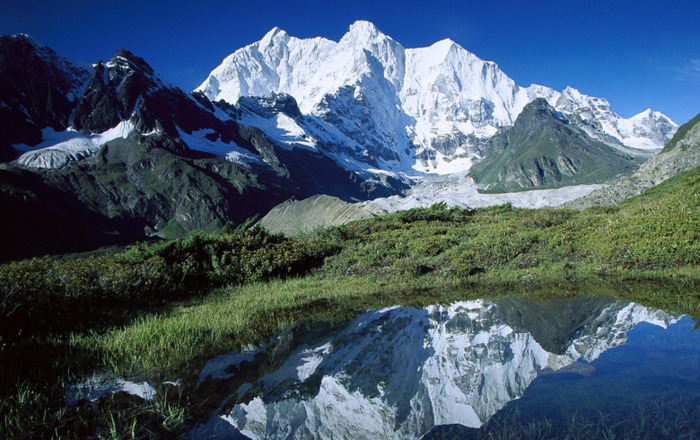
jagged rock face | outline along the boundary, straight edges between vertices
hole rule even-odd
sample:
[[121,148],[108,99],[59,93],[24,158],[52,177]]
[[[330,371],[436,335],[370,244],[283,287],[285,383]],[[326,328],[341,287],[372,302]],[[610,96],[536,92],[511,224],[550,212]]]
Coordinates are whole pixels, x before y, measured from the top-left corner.
[[[349,201],[391,195],[406,185],[401,180],[383,176],[376,177],[360,168],[343,166],[319,149],[285,144],[274,137],[283,127],[271,132],[236,122],[242,114],[253,115],[260,121],[277,117],[315,127],[320,122],[303,118],[294,99],[284,94],[242,101],[239,108],[220,102],[215,105],[200,93],[189,94],[161,79],[145,61],[121,48],[110,61],[97,63],[91,72],[59,57],[26,37],[7,37],[2,40],[2,73],[8,80],[0,86],[1,111],[12,116],[0,123],[33,117],[26,125],[31,129],[25,133],[20,123],[18,132],[1,133],[7,141],[6,159],[14,158],[16,149],[23,154],[1,175],[10,178],[12,172],[29,169],[37,175],[16,180],[0,188],[19,212],[6,220],[13,224],[22,223],[21,217],[41,212],[64,212],[56,205],[69,200],[83,205],[76,213],[86,209],[99,213],[93,243],[104,243],[103,225],[111,233],[124,233],[133,238],[151,234],[173,237],[195,230],[214,230],[229,221],[239,222],[255,215],[264,214],[275,205],[291,197],[305,198],[322,191]],[[57,195],[47,199],[45,209],[24,202],[14,196],[25,192]],[[9,259],[13,248],[21,256],[29,256],[21,248],[28,240],[17,240],[17,246],[7,246]],[[26,249],[55,252],[58,248],[35,243]],[[69,252],[82,247],[71,246],[68,240],[59,240]],[[27,68],[34,68],[34,75],[23,75]],[[11,144],[23,140],[33,145]],[[33,106],[44,110],[31,113]]]
[[237,102],[236,106],[244,109],[266,118],[270,118],[279,113],[283,113],[293,118],[301,117],[301,113],[295,99],[289,95],[278,93],[272,93],[263,97],[241,97]]
[[28,36],[20,34],[0,37],[0,161],[10,160],[16,156],[10,145],[17,144],[35,145],[42,140],[41,129],[47,127],[62,131],[69,126],[71,113],[76,105],[76,101],[90,77],[88,67],[61,57],[49,48],[41,45]]
[[[95,67],[93,76],[73,115],[73,128],[85,134],[102,133],[123,121],[129,120],[138,132],[145,133],[154,132],[165,133],[175,141],[179,138],[180,130],[188,134],[198,130],[212,129],[224,143],[234,141],[238,127],[233,120],[222,120],[214,116],[215,109],[211,103],[201,97],[189,95],[178,88],[163,81],[144,60],[123,49],[119,49],[111,60],[106,63],[99,62]],[[186,145],[180,145],[178,151],[185,154],[188,149]]]
[[694,169],[700,166],[700,114],[687,123],[680,127],[672,139],[657,156],[653,157],[646,162],[630,177],[619,181],[608,187],[597,190],[584,197],[568,202],[564,206],[575,209],[582,209],[594,206],[614,206],[632,197],[636,196],[668,179],[686,171]]
[[501,192],[515,191],[525,189],[601,182],[623,174],[630,174],[639,167],[641,159],[592,139],[578,127],[573,125],[564,116],[549,105],[545,99],[539,98],[528,104],[519,116],[513,126],[500,129],[485,148],[486,158],[471,169],[470,174],[482,188],[490,191]]
[[[122,244],[154,234],[164,237],[176,237],[193,230],[217,231],[228,221],[241,222],[261,212],[265,212],[295,193],[269,183],[275,177],[260,178],[270,171],[251,169],[232,162],[215,159],[193,159],[180,156],[161,147],[165,141],[156,137],[133,134],[127,138],[109,141],[100,147],[96,154],[78,161],[73,161],[59,169],[41,169],[30,172],[5,165],[0,177],[3,183],[0,197],[16,208],[10,216],[3,215],[3,223],[13,231],[24,230],[24,223],[33,224],[38,233],[19,234],[4,246],[0,259],[39,255],[45,252],[66,252],[90,249],[92,245]],[[69,240],[79,228],[95,234],[94,240],[87,242],[81,238],[74,243]],[[44,225],[62,221],[66,227],[61,230]],[[39,219],[33,215],[37,210],[50,213]],[[21,173],[23,179],[11,179],[12,173]],[[53,234],[49,237],[43,235],[44,227]],[[80,225],[94,217],[87,228]],[[52,246],[56,241],[62,246]],[[36,235],[46,240],[37,240]]]
[[[221,417],[251,439],[352,438],[419,438],[435,426],[454,424],[478,427],[510,401],[521,396],[540,371],[546,368],[557,370],[581,359],[591,362],[606,350],[624,343],[630,330],[642,321],[665,326],[677,320],[676,316],[636,305],[599,298],[584,298],[570,301],[529,304],[512,300],[500,302],[473,301],[416,309],[397,307],[365,313],[341,328],[310,334],[285,334],[264,353],[252,353],[245,358],[254,365],[265,365],[263,375],[252,382],[241,383],[233,396],[226,396]],[[212,361],[212,366],[205,366],[208,375],[235,380],[241,357],[230,357],[237,365],[232,371],[226,368],[225,359]],[[212,388],[215,384],[200,375],[199,383]],[[543,320],[552,328],[542,329]],[[214,370],[226,372],[219,376]]]
[[542,97],[599,141],[638,148],[659,149],[678,127],[662,114],[649,110],[626,120],[613,112],[605,99],[589,97],[572,88],[560,92],[541,86],[520,87],[492,62],[483,61],[450,40],[444,40],[426,48],[406,49],[368,22],[357,21],[338,43],[322,38],[298,39],[277,28],[270,31],[262,40],[238,50],[226,58],[197,89],[212,100],[223,100],[233,103],[246,96],[264,96],[271,92],[286,93],[295,98],[304,114],[318,117],[341,132],[332,142],[344,144],[343,153],[361,162],[398,170],[417,170],[444,173],[466,170],[472,162],[481,159],[479,148],[499,127],[511,125],[527,103]]
[[69,162],[93,155],[101,145],[115,138],[126,138],[132,131],[145,134],[157,133],[162,141],[160,146],[187,157],[203,157],[195,145],[190,146],[183,139],[183,134],[201,138],[206,138],[226,151],[241,148],[255,154],[255,148],[239,136],[240,127],[220,110],[220,117],[216,116],[217,109],[203,97],[189,94],[163,81],[144,60],[121,48],[108,63],[99,62],[94,66],[92,78],[86,85],[82,94],[76,102],[74,111],[70,115],[72,131],[44,130],[39,134],[41,142],[35,149],[23,148],[26,153],[19,157],[19,163],[25,166],[39,168],[61,168]]
[[75,111],[72,126],[77,130],[88,134],[101,133],[115,126],[121,121],[130,117],[139,96],[148,87],[146,73],[139,70],[124,57],[129,55],[120,50],[113,60],[106,65],[100,62],[96,65],[94,75],[87,89],[79,101]]

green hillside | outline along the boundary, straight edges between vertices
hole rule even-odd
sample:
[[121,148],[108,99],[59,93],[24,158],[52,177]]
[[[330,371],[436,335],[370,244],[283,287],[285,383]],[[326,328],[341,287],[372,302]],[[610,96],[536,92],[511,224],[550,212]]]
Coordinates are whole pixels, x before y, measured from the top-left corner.
[[700,121],[700,113],[688,122],[680,126],[672,138],[665,146],[661,152],[664,153],[674,150],[679,142],[687,136],[691,129],[697,125]]
[[581,211],[515,209],[508,205],[481,209],[459,209],[436,205],[333,227],[299,239],[284,238],[249,225],[215,234],[198,234],[175,241],[135,246],[118,255],[59,260],[35,259],[0,265],[0,333],[4,346],[0,351],[3,430],[13,438],[38,437],[104,429],[127,435],[142,414],[151,414],[137,426],[168,437],[182,433],[187,415],[197,410],[171,396],[150,406],[104,399],[91,411],[85,407],[65,408],[59,385],[100,368],[128,376],[175,374],[235,345],[259,341],[297,322],[315,317],[344,318],[359,310],[398,304],[423,304],[508,295],[542,298],[568,296],[582,292],[612,296],[700,316],[700,167],[677,176],[616,208],[595,208]]
[[513,126],[500,129],[486,147],[486,157],[472,167],[469,173],[486,192],[507,192],[538,188],[553,188],[562,186],[604,182],[620,175],[630,174],[638,168],[642,160],[624,153],[591,138],[582,130],[559,118],[553,108],[543,99],[537,99],[525,107]]

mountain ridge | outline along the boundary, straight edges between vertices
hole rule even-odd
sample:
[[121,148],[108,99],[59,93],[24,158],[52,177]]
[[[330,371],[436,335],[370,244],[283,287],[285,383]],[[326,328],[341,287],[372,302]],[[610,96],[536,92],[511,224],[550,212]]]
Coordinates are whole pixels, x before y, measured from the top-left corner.
[[[249,91],[264,93],[260,96],[242,96],[233,103],[214,99],[202,91],[187,92],[161,78],[145,60],[121,48],[107,61],[88,66],[66,59],[24,35],[4,37],[0,41],[0,115],[6,129],[0,133],[0,160],[18,159],[1,167],[9,172],[17,169],[36,174],[34,179],[15,179],[1,186],[3,197],[20,211],[30,198],[47,204],[44,211],[25,206],[29,212],[61,212],[62,197],[43,197],[39,194],[62,194],[106,218],[95,222],[97,230],[110,234],[125,232],[172,237],[195,231],[209,231],[247,215],[264,214],[283,200],[327,194],[348,202],[397,196],[419,181],[424,172],[458,175],[489,154],[489,139],[500,129],[499,124],[512,124],[514,111],[538,94],[567,108],[566,117],[582,134],[631,155],[645,158],[653,152],[624,146],[607,130],[617,122],[606,100],[585,96],[570,88],[561,93],[541,86],[519,87],[492,62],[483,61],[448,38],[422,49],[406,49],[371,23],[359,21],[337,42],[321,38],[301,40],[276,27],[259,41],[233,53],[228,59],[241,59],[242,65],[223,64],[216,69],[236,74],[241,66],[258,66],[262,76],[242,79]],[[675,126],[662,115],[647,110],[635,118],[648,124],[634,127],[644,139],[667,136]],[[281,84],[309,92],[300,98],[283,91],[267,91]],[[203,84],[224,90],[225,84],[211,75]],[[338,69],[316,68],[319,57],[333,63]],[[10,229],[23,223],[20,213],[10,219]],[[171,179],[153,178],[156,168]],[[424,118],[411,116],[418,111],[428,115]],[[35,194],[26,200],[17,197],[22,194]]]
[[[11,126],[2,136],[0,147],[7,161],[20,154],[16,161],[0,165],[0,202],[14,208],[0,217],[3,230],[17,232],[0,253],[0,260],[52,253],[82,251],[102,245],[123,244],[126,236],[136,241],[154,235],[171,239],[194,231],[216,231],[230,221],[238,224],[247,218],[264,213],[289,197],[305,198],[322,191],[349,201],[399,193],[406,183],[391,175],[375,175],[341,165],[322,151],[283,145],[255,127],[237,123],[240,110],[222,103],[214,104],[199,94],[188,93],[165,81],[141,58],[121,48],[109,61],[96,63],[91,71],[71,69],[74,64],[26,37],[6,37],[0,43],[0,54],[16,55],[6,63],[0,63],[2,77],[7,79],[0,88],[1,111],[27,121],[27,130],[15,132]],[[70,218],[63,206],[72,206],[76,216],[86,210],[94,220],[86,226],[80,218]],[[282,114],[276,103],[261,101],[257,108],[261,113]],[[85,229],[86,240],[75,239],[73,230]],[[23,87],[33,91],[49,89],[48,93],[22,94]],[[45,82],[47,74],[57,79],[37,89],[36,85]],[[49,98],[62,105],[45,105]],[[59,218],[63,228],[51,226]],[[35,63],[40,69],[26,69]]]
[[[346,34],[337,42],[322,38],[298,39],[277,28],[267,33],[263,39],[235,51],[222,62],[197,89],[213,101],[222,100],[235,104],[241,96],[286,93],[297,99],[302,113],[315,116],[338,128],[346,136],[335,141],[347,144],[346,153],[359,160],[365,155],[381,158],[381,164],[393,170],[446,173],[467,170],[472,163],[482,158],[480,147],[499,127],[512,124],[526,103],[543,96],[556,109],[577,116],[577,123],[602,142],[644,149],[661,149],[678,126],[659,112],[642,112],[627,120],[614,113],[606,99],[587,96],[570,87],[561,92],[539,85],[520,87],[493,62],[483,60],[447,38],[425,48],[406,49],[369,22],[359,21],[352,24]],[[344,129],[361,119],[366,133]],[[362,116],[368,108],[384,116],[380,121]],[[382,147],[375,147],[378,138]]]
[[526,105],[512,126],[500,128],[488,142],[486,157],[470,169],[470,174],[483,190],[499,192],[519,191],[524,189],[556,187],[566,184],[590,184],[612,179],[622,174],[629,174],[639,167],[640,159],[588,137],[585,132],[558,112],[543,98],[538,98]]
[[565,203],[565,207],[576,209],[583,209],[593,206],[612,206],[617,205],[632,197],[638,196],[647,190],[682,172],[694,169],[700,166],[700,114],[682,125],[672,139],[659,154],[651,158],[646,162],[632,175],[618,181],[608,187],[594,191],[584,197]]

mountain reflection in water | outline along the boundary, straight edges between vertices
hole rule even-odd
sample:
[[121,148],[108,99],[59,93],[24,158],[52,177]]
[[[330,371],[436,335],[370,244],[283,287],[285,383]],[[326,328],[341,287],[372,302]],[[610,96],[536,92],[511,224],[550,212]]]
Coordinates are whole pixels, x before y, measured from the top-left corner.
[[364,313],[345,325],[300,327],[278,337],[270,346],[241,355],[230,354],[209,362],[199,380],[199,387],[223,397],[216,415],[193,431],[192,437],[208,435],[223,437],[260,439],[321,438],[419,438],[441,424],[478,428],[510,402],[521,397],[539,374],[572,370],[585,375],[594,374],[594,368],[587,366],[611,348],[624,344],[631,329],[643,322],[666,328],[680,319],[679,315],[605,298],[581,296],[573,299],[542,302],[511,298],[494,301],[479,300],[432,306],[421,309],[395,307]]

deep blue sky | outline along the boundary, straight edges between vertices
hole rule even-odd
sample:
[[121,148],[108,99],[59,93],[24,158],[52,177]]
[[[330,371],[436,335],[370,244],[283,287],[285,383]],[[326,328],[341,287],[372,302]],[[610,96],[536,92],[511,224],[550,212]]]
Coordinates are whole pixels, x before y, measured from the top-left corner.
[[297,37],[323,36],[337,41],[356,19],[370,20],[405,47],[421,47],[449,37],[481,58],[494,61],[521,86],[538,83],[561,90],[569,84],[586,94],[608,98],[614,111],[628,117],[649,107],[664,112],[678,123],[684,123],[700,111],[700,5],[697,0],[631,1],[563,0],[503,1],[496,0],[431,2],[406,0],[286,1],[257,0],[239,1],[127,1],[111,2],[99,0],[2,0],[0,11],[0,34],[27,33],[64,56],[86,62],[109,59],[120,46],[144,58],[165,78],[189,90],[195,88],[224,57],[240,47],[258,40],[272,27],[278,26]]

